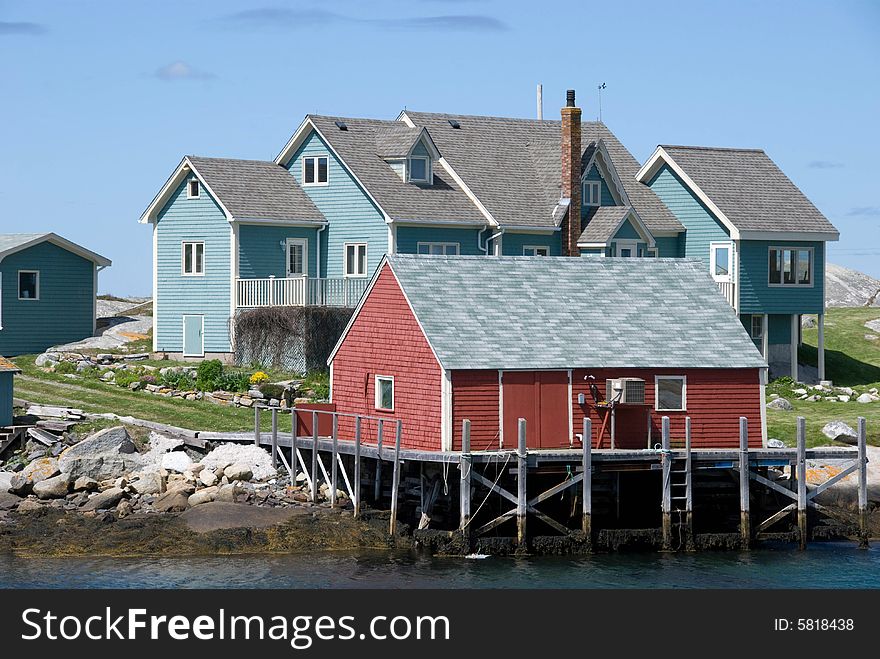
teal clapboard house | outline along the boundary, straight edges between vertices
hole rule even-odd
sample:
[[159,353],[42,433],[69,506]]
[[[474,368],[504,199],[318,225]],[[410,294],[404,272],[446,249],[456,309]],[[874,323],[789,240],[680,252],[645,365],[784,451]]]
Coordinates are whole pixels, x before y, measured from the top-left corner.
[[36,234],[0,234],[0,353],[9,356],[41,352],[50,346],[78,341],[95,333],[95,306],[99,271],[110,265],[111,261],[53,233]]
[[[229,356],[235,346],[229,322],[239,310],[275,305],[355,305],[384,254],[478,255],[700,258],[768,360],[789,370],[796,315],[823,311],[824,242],[838,237],[834,229],[765,155],[754,159],[755,176],[747,181],[756,194],[739,197],[724,193],[743,184],[744,163],[703,163],[721,181],[717,190],[708,182],[697,188],[697,159],[675,156],[686,163],[673,164],[669,149],[642,166],[602,122],[584,122],[571,91],[557,121],[403,111],[393,120],[307,115],[273,162],[185,157],[140,219],[153,227],[155,323],[154,349],[183,357]],[[809,259],[810,285],[789,285],[787,271],[805,267],[800,259]],[[764,210],[772,203],[777,214],[769,218]],[[767,272],[772,254],[778,269]],[[799,209],[785,214],[794,200]],[[689,177],[682,169],[695,168]]]
[[0,428],[11,425],[13,421],[13,376],[21,372],[16,365],[10,361],[0,356]]

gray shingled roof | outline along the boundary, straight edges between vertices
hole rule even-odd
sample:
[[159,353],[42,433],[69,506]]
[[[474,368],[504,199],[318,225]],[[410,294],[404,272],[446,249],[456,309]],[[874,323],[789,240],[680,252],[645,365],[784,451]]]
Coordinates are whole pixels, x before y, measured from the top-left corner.
[[815,232],[837,234],[837,230],[800,190],[762,150],[675,146],[661,146],[687,174],[708,196],[740,231],[783,232]]
[[37,244],[44,241],[48,241],[92,261],[96,264],[102,266],[110,266],[112,262],[105,257],[51,232],[44,233],[28,233],[0,234],[0,260],[8,253],[17,251],[30,243]]
[[[441,166],[435,165],[433,169],[433,185],[419,185],[405,182],[382,158],[380,151],[387,148],[388,127],[396,130],[402,123],[394,121],[309,115],[310,119],[382,208],[395,220],[450,222],[464,224],[485,225],[487,221],[472,201]],[[336,121],[344,122],[348,130],[339,130]]]
[[18,233],[14,234],[0,234],[0,254],[43,237],[49,234],[33,233]]
[[325,218],[287,170],[273,162],[188,156],[191,163],[236,220],[254,219],[284,221],[324,222]]
[[627,367],[672,368],[759,368],[767,365],[699,259],[602,259],[555,257],[438,257],[411,255],[392,255],[389,262],[443,366],[448,369],[522,369]]
[[577,242],[606,243],[612,238],[615,231],[620,223],[631,211],[631,207],[627,206],[604,206],[596,209],[579,239]]
[[400,157],[406,157],[424,130],[420,128],[412,128],[401,122],[388,122],[391,124],[378,129],[375,136],[377,155],[383,158]]
[[[416,126],[426,127],[439,150],[455,171],[501,225],[555,227],[553,212],[561,197],[561,121],[427,113],[406,110],[405,114]],[[583,165],[588,161],[599,140],[603,140],[629,200],[650,231],[684,231],[681,224],[650,188],[635,179],[641,166],[604,124],[597,122],[583,122],[582,130]],[[449,120],[455,120],[460,127],[453,128]]]

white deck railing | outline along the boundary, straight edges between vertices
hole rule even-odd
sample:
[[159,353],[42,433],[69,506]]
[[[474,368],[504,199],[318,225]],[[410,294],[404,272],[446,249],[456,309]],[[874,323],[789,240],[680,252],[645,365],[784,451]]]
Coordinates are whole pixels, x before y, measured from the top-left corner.
[[731,306],[736,310],[736,298],[735,283],[731,282],[715,281],[722,294]]
[[272,277],[259,279],[237,279],[237,307],[242,308],[273,306],[335,306],[352,307],[356,305],[366,288],[369,279],[364,277],[350,278],[310,278],[306,277],[286,278],[277,278]]

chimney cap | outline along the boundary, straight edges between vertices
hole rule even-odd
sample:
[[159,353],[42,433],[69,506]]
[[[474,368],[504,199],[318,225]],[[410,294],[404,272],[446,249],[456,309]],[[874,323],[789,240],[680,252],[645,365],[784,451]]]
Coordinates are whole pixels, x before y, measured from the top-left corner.
[[566,107],[575,107],[575,90],[571,89],[566,91]]

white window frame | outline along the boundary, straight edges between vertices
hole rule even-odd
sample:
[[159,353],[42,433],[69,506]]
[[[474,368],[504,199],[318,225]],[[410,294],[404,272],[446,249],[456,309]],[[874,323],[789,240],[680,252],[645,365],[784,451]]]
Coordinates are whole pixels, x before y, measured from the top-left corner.
[[[187,199],[199,199],[202,187],[201,182],[198,178],[194,177],[188,180],[186,185]],[[192,185],[195,183],[197,187],[197,194],[193,195],[192,192]]]
[[[40,270],[18,270],[18,273],[16,283],[18,300],[23,301],[40,301]],[[25,297],[21,297],[21,274],[36,274],[35,291],[35,297],[31,298]]]
[[[444,251],[442,255],[446,256],[453,255],[457,256],[460,255],[461,248],[460,243],[456,242],[421,241],[417,243],[417,253],[422,255],[421,248],[426,246],[429,250],[426,254],[430,254],[430,247],[442,247]],[[450,254],[445,251],[453,246],[455,250],[453,254]]]
[[654,258],[659,258],[659,252],[657,247],[648,247],[647,250],[648,255],[649,255]]
[[638,254],[639,240],[625,239],[623,240],[615,240],[615,256],[622,256],[620,253],[622,249],[631,249],[632,254],[630,258],[637,258]]
[[[550,250],[549,246],[543,245],[523,245],[523,256],[550,256]],[[527,253],[530,249],[533,253]]]
[[[582,186],[582,202],[585,207],[601,207],[601,181],[584,180]],[[588,187],[591,189],[590,198],[590,204],[585,201],[587,196],[586,192]]]
[[[407,178],[409,182],[430,184],[432,180],[432,167],[431,158],[426,156],[409,156],[407,164]],[[425,161],[425,178],[414,178],[412,175],[412,168],[411,163],[415,160],[421,160]]]
[[[206,269],[206,256],[205,241],[200,241],[186,240],[181,242],[181,275],[187,277],[204,277]],[[195,245],[202,245],[202,269],[200,273],[195,271],[196,264]],[[186,250],[188,245],[193,246],[193,253],[191,262],[193,266],[193,272],[186,272]]]
[[[768,269],[768,286],[773,287],[796,288],[813,288],[815,284],[815,248],[811,246],[771,246],[768,247],[768,255],[767,259]],[[796,281],[793,283],[784,283],[784,251],[794,251],[796,252],[807,251],[810,255],[810,283],[805,285]],[[773,251],[783,251],[783,265],[780,271],[780,283],[775,283],[770,281],[770,276],[771,272],[770,265],[770,256]],[[795,278],[797,281],[797,272]]]
[[[389,412],[395,412],[395,380],[394,376],[386,375],[376,375],[374,378],[374,409],[378,411]],[[380,405],[380,389],[379,384],[380,380],[390,381],[391,385],[391,407],[387,408]]]
[[[763,339],[764,329],[764,319],[762,315],[755,314],[751,315],[750,328],[750,335],[752,339]],[[756,328],[755,321],[758,321],[758,331],[756,335]]]
[[[734,243],[729,241],[710,242],[710,272],[715,282],[726,282],[728,283],[733,281],[734,263]],[[716,275],[716,252],[720,249],[727,249],[729,254],[728,265],[728,275]]]
[[[347,278],[359,278],[367,276],[368,264],[368,243],[364,242],[347,242],[343,244],[343,276]],[[350,273],[347,271],[348,263],[347,255],[349,247],[361,247],[362,245],[364,249],[364,272],[361,274]],[[357,265],[357,254],[355,254],[355,265]]]
[[[305,187],[313,187],[328,186],[329,182],[330,160],[329,155],[323,154],[316,154],[302,157],[302,173],[301,171],[302,185]],[[319,172],[318,161],[321,159],[326,159],[327,163],[327,180],[323,182],[319,181]],[[314,166],[315,182],[306,182],[306,161],[314,161]]]
[[[682,412],[687,410],[687,377],[683,375],[655,375],[655,403],[654,410],[660,412]],[[666,408],[659,408],[659,384],[660,380],[673,380],[671,379],[682,380],[682,405],[680,409]]]
[[295,276],[300,277],[304,275],[308,277],[308,239],[304,238],[286,238],[285,257],[285,275],[289,278],[292,274],[290,270],[290,250],[292,245],[301,245],[303,249],[303,272]]

